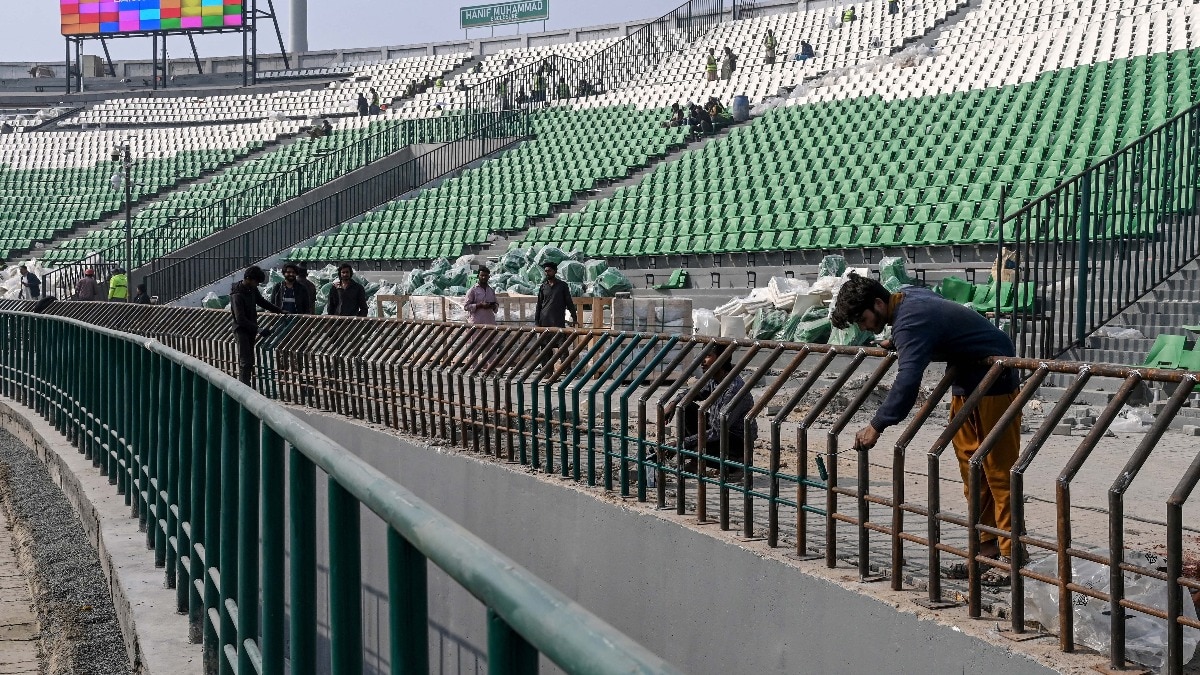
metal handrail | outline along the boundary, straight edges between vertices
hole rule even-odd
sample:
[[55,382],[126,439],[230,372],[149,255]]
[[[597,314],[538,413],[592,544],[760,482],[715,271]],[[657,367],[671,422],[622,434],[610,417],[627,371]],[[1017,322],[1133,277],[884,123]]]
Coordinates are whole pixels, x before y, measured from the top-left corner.
[[1200,189],[1200,103],[1179,113],[1041,195],[1011,210],[1002,191],[1000,210],[993,232],[998,247],[1012,247],[1017,255],[1017,281],[1033,289],[1038,299],[1012,311],[1011,333],[1022,355],[1053,359],[1084,344],[1087,337],[1200,255],[1200,224],[1196,220]]
[[[291,186],[299,186],[300,190],[298,196],[344,173],[340,169],[321,180],[304,180],[305,176],[322,172],[325,166],[342,166],[347,159],[353,162],[354,169],[363,168],[404,147],[421,142],[453,142],[492,125],[486,124],[470,124],[468,119],[459,115],[430,118],[391,120],[384,121],[383,128],[362,138],[320,155],[287,171],[263,180],[205,205],[175,213],[163,226],[137,233],[132,240],[135,251],[144,249],[143,243],[176,237],[176,230],[187,232],[192,221],[212,222],[214,213],[228,213],[231,205],[254,199],[256,195],[266,195],[263,204],[279,205],[278,196],[287,194]],[[87,254],[87,258],[108,261],[120,260],[125,243],[124,242]],[[53,283],[60,269],[79,263],[66,263],[47,273],[46,278]],[[448,129],[452,132],[446,137],[442,137]],[[134,261],[134,268],[140,266],[140,262]]]
[[[1012,573],[1011,589],[990,603],[1008,601],[1013,633],[1029,631],[1023,618],[1029,580],[1051,584],[1062,608],[1088,595],[1181,627],[1200,628],[1200,622],[1182,615],[1186,595],[1200,590],[1200,579],[1184,574],[1183,556],[1200,553],[1183,547],[1184,509],[1200,475],[1200,458],[1187,470],[1157,442],[1200,380],[1197,372],[1014,358],[992,358],[990,381],[1012,369],[1025,378],[1023,388],[1001,415],[1014,423],[1033,397],[1069,378],[1066,388],[1043,396],[1059,402],[1034,423],[1011,470],[1012,530],[1001,530],[982,523],[980,463],[968,466],[967,500],[945,498],[945,470],[933,462],[946,459],[951,430],[916,444],[935,410],[944,408],[954,375],[950,368],[898,435],[893,451],[875,454],[841,445],[842,431],[863,413],[867,394],[895,368],[895,355],[882,349],[704,337],[332,317],[272,316],[261,319],[276,332],[260,349],[259,388],[284,402],[313,406],[554,474],[707,520],[713,512],[722,530],[739,526],[748,538],[761,531],[765,508],[767,546],[792,548],[797,556],[823,555],[828,566],[856,565],[863,579],[889,576],[896,591],[925,577],[925,602],[937,607],[967,597],[970,616],[983,616],[981,577],[992,566]],[[1082,511],[1072,511],[1072,484],[1078,464],[1094,479],[1109,467],[1089,459],[1130,394],[1129,382],[1157,384],[1172,394],[1123,473],[1089,486],[1095,496],[1109,490],[1108,539],[1109,551],[1122,551],[1129,526],[1159,513],[1127,509],[1121,498],[1132,475],[1167,471],[1183,477],[1167,506],[1167,573],[1138,564],[1091,552],[1069,536]],[[667,402],[681,398],[698,403],[700,419],[733,383],[726,376],[701,398],[685,379],[710,354],[734,365],[744,381],[764,388],[752,410],[762,426],[770,419],[770,437],[759,440],[768,462],[742,461],[724,416],[719,440],[693,449],[681,447],[682,423],[667,424]],[[236,368],[228,311],[90,303],[53,303],[47,311],[158,338],[230,373]],[[1071,407],[1087,400],[1085,386],[1124,385],[1098,415],[1089,435],[1069,441],[1078,459],[1059,476],[1060,490],[1033,491],[1025,483]],[[1120,582],[1106,591],[1073,583],[1069,563],[1076,559],[1170,582],[1167,606],[1132,605]],[[979,555],[980,540],[995,536],[1016,539],[1011,565]],[[961,584],[944,578],[939,561],[964,560],[971,577]],[[1053,574],[1033,571],[1025,565],[1049,553],[1068,563]],[[686,465],[703,452],[721,468],[714,476]],[[1167,673],[1182,673],[1180,642],[1171,642]],[[970,415],[982,396],[966,396],[951,428]],[[1060,623],[1063,648],[1071,650],[1075,632],[1069,617]],[[905,555],[911,543],[925,548],[931,565],[915,570],[926,556]],[[923,478],[915,478],[911,461],[922,456],[930,464]],[[991,452],[997,439],[982,439],[979,460]],[[824,536],[813,536],[809,515],[824,524]],[[839,478],[848,463],[857,473],[852,484]],[[1113,665],[1125,662],[1120,645],[1108,654]],[[1026,499],[1052,505],[1037,514]],[[950,532],[966,534],[964,544],[946,540]],[[616,417],[606,399],[611,395],[621,402]],[[785,421],[795,429],[795,440],[785,438]],[[9,300],[0,309],[31,305]],[[824,429],[825,445],[811,442]],[[905,485],[923,479],[923,490]],[[606,396],[601,416],[597,395]],[[1168,640],[1183,640],[1173,628]]]
[[[0,338],[7,346],[0,358],[0,389],[49,420],[107,473],[138,516],[154,519],[147,532],[158,556],[168,564],[168,587],[177,588],[180,609],[203,627],[207,666],[216,671],[215,659],[225,659],[240,672],[280,674],[284,671],[285,594],[289,593],[293,615],[290,625],[293,656],[310,656],[318,628],[312,614],[316,585],[314,468],[328,474],[330,519],[340,516],[334,533],[346,547],[330,546],[332,672],[360,672],[362,664],[361,597],[357,513],[362,504],[389,525],[388,565],[392,596],[392,668],[398,672],[424,672],[429,668],[426,639],[406,639],[407,631],[428,631],[424,563],[430,560],[488,607],[489,661],[496,672],[532,672],[539,651],[569,673],[675,673],[675,669],[538,578],[285,409],[212,366],[152,339],[95,326],[75,319],[1,311]],[[282,464],[288,446],[291,586],[284,590],[284,486],[279,474],[261,469]],[[85,345],[93,358],[80,370],[57,358]],[[291,659],[293,672],[316,672],[315,660]],[[236,521],[212,522],[224,506],[234,506]],[[111,396],[112,386],[128,395]]]

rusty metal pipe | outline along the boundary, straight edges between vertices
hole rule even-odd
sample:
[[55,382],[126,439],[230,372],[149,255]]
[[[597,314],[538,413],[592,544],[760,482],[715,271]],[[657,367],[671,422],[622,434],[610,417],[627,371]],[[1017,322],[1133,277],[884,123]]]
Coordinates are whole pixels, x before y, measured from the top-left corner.
[[1124,573],[1123,569],[1124,551],[1124,494],[1148,459],[1158,442],[1169,427],[1171,420],[1185,403],[1195,388],[1196,379],[1185,379],[1176,388],[1163,409],[1153,423],[1109,490],[1109,538],[1110,558],[1109,562],[1111,606],[1110,617],[1110,669],[1119,670],[1125,666],[1125,612],[1116,610],[1125,603]]
[[905,458],[907,449],[918,432],[951,387],[955,374],[954,366],[947,366],[943,376],[896,441],[893,451],[893,496],[891,533],[892,537],[891,554],[891,588],[898,591],[902,589],[903,577],[899,570],[904,566],[904,515],[906,508],[913,510],[905,502]]
[[1056,497],[1058,550],[1060,643],[1063,652],[1074,652],[1073,616],[1070,591],[1068,585],[1072,583],[1071,555],[1069,550],[1072,544],[1072,531],[1070,517],[1071,499],[1070,484],[1116,416],[1118,412],[1132,394],[1134,389],[1141,381],[1140,373],[1133,371],[1128,376],[1066,464],[1056,480]]

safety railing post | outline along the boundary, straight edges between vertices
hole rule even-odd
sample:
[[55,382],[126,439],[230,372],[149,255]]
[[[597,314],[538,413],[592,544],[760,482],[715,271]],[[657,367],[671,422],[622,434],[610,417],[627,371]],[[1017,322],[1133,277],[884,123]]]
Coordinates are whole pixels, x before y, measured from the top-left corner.
[[331,477],[328,482],[329,544],[329,576],[330,638],[333,675],[358,675],[362,672],[363,660],[362,627],[360,506],[357,500]]
[[174,507],[178,502],[179,454],[182,450],[180,413],[183,394],[182,380],[183,375],[181,366],[173,363],[168,367],[169,391],[168,405],[169,411],[167,425],[164,472],[160,473],[160,489],[162,508],[160,521],[163,525],[163,534],[162,539],[165,551],[166,588],[176,589],[178,580],[176,565],[179,557],[178,540],[171,541],[176,536],[178,525],[177,511]]
[[391,670],[394,675],[405,673],[424,673],[429,671],[427,563],[425,557],[396,531],[389,528],[388,536],[389,612],[390,652]]
[[210,383],[207,387],[204,463],[204,518],[203,541],[204,550],[202,575],[203,583],[203,609],[202,618],[203,656],[206,673],[219,672],[219,663],[223,660],[219,634],[222,610],[221,593],[213,574],[221,566],[221,529],[222,525],[221,496],[222,476],[221,471],[223,438],[230,423],[222,414],[224,395],[217,386]]
[[238,626],[231,612],[231,605],[237,605],[239,582],[239,510],[240,461],[239,434],[241,423],[239,415],[240,408],[230,396],[222,398],[222,411],[223,425],[221,437],[220,488],[220,604],[218,609],[220,616],[220,675],[231,675],[235,672],[237,660]]
[[191,370],[180,368],[178,384],[175,388],[178,400],[178,416],[177,453],[174,453],[176,467],[171,482],[176,494],[169,500],[173,511],[178,514],[171,531],[176,542],[176,612],[189,615],[189,602],[192,591],[190,572],[192,559],[190,538],[191,523],[192,467],[195,414],[195,375]]
[[527,675],[538,671],[538,652],[506,622],[490,606],[487,611],[488,637],[488,675]]
[[237,555],[238,578],[237,601],[237,671],[239,675],[253,670],[252,643],[259,637],[259,579],[260,494],[259,490],[260,470],[260,422],[247,408],[239,407],[238,452]]
[[153,528],[153,544],[155,551],[155,566],[160,567],[167,565],[167,530],[166,526],[169,509],[166,500],[168,473],[168,463],[167,458],[173,442],[170,432],[171,417],[170,402],[174,397],[170,383],[173,366],[169,361],[161,360],[157,374],[159,405],[155,407],[158,417],[157,422],[154,465],[152,476],[152,488],[154,497]]
[[262,513],[261,537],[262,543],[262,610],[261,645],[262,667],[259,675],[283,675],[285,656],[285,563],[284,540],[285,524],[284,507],[285,498],[282,474],[285,458],[285,450],[283,438],[270,427],[263,425],[261,435],[261,457],[260,462]]
[[204,537],[207,514],[205,510],[206,491],[205,479],[207,474],[206,457],[208,446],[206,439],[208,424],[208,398],[210,394],[210,387],[202,377],[193,375],[190,400],[192,407],[190,476],[189,495],[191,503],[189,507],[189,544],[185,550],[190,561],[188,568],[187,603],[189,620],[190,638],[193,643],[203,642],[202,624],[204,607],[202,591],[207,561],[206,553],[202,555],[199,551],[204,549]]
[[316,606],[316,503],[315,465],[294,446],[289,452],[288,463],[289,497],[289,550],[290,566],[289,591],[291,607],[289,624],[290,632],[290,655],[292,675],[313,675],[317,672],[316,655],[317,625]]

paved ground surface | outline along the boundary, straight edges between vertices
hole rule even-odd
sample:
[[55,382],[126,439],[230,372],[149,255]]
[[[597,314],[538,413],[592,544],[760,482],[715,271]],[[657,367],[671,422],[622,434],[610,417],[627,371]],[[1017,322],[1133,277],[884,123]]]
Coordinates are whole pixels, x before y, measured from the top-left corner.
[[[16,542],[17,556],[33,591],[33,610],[40,626],[40,642],[45,673],[69,673],[73,675],[117,675],[130,672],[127,654],[106,580],[101,571],[99,560],[65,495],[51,480],[46,468],[32,452],[7,433],[0,431],[0,493],[12,521],[11,537]],[[4,672],[36,672],[36,660],[34,670],[0,670]]]
[[41,666],[38,648],[38,629],[28,582],[17,561],[11,523],[6,509],[0,508],[0,566],[0,674],[39,673]]

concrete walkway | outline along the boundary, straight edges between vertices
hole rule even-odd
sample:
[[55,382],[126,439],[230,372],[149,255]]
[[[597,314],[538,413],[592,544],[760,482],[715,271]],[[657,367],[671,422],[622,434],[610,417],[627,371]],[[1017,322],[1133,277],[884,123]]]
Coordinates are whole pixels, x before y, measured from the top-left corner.
[[28,583],[17,562],[11,526],[7,513],[0,509],[0,520],[4,524],[0,531],[0,675],[40,672],[40,660],[38,652],[38,630]]

